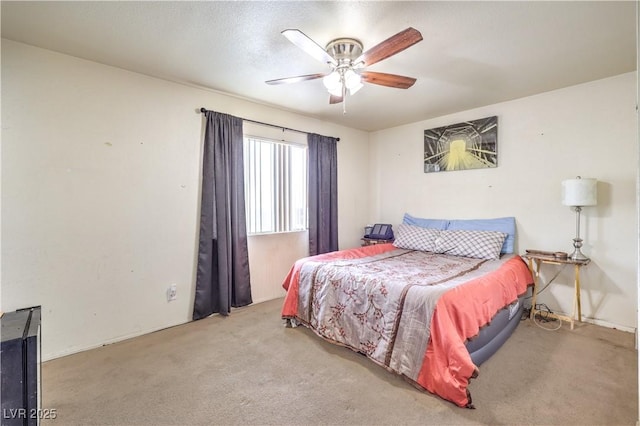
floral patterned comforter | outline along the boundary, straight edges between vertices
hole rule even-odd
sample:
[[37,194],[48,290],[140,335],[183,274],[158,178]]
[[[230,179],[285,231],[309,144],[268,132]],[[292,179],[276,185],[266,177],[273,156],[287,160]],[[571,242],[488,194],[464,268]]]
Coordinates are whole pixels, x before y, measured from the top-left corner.
[[284,318],[294,318],[306,325],[323,338],[361,352],[372,360],[388,369],[404,376],[413,383],[461,406],[471,406],[471,399],[467,389],[469,379],[478,372],[464,346],[465,341],[478,333],[480,327],[488,323],[498,310],[515,300],[533,280],[524,262],[517,256],[510,256],[497,261],[492,261],[398,249],[389,244],[382,247],[364,248],[307,258],[296,262],[284,284],[288,292],[282,314]]

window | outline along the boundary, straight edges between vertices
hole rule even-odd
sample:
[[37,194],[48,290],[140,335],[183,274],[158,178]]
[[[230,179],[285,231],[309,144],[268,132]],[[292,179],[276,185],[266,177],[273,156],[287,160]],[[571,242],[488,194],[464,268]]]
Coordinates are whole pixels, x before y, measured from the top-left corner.
[[245,136],[244,145],[245,196],[248,234],[287,232],[307,229],[307,147],[303,145]]

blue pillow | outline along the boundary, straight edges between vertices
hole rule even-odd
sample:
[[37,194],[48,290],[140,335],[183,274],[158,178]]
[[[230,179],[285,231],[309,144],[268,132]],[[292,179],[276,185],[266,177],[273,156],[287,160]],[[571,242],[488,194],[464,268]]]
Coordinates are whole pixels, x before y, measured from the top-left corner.
[[485,219],[461,220],[452,220],[448,221],[447,230],[466,230],[489,231],[498,231],[508,234],[502,246],[501,253],[514,253],[515,232],[516,230],[515,217],[503,217],[505,218]]
[[426,228],[436,229],[443,230],[447,229],[447,226],[449,222],[448,220],[436,219],[417,218],[405,213],[403,220],[404,224]]

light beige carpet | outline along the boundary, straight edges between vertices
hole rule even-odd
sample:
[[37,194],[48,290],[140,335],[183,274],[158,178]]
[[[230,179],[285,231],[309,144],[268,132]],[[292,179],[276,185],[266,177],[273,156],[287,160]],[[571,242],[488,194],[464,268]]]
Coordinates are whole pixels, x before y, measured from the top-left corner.
[[257,425],[332,424],[392,425],[403,424],[446,424],[635,425],[638,415],[637,355],[632,334],[581,323],[571,332],[566,324],[557,332],[545,331],[528,321],[521,322],[511,339],[490,359],[480,367],[480,376],[471,382],[470,388],[477,410],[465,409],[419,390],[353,351],[327,343],[305,328],[285,328],[279,315],[282,299],[234,310],[228,318],[217,316],[47,362],[43,366],[43,407],[56,409],[58,419],[43,423],[50,425],[130,424],[143,425],[210,425],[253,424]]

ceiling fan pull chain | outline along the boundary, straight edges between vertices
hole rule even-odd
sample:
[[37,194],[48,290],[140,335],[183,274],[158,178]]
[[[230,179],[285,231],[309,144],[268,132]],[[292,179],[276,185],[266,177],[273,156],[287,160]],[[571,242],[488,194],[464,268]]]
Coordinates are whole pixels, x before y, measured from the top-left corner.
[[343,80],[342,89],[342,95],[343,103],[342,101],[343,107],[343,115],[346,115],[346,87]]

